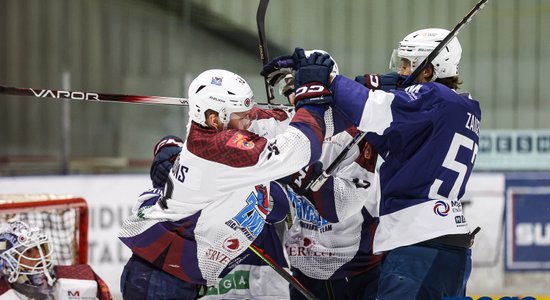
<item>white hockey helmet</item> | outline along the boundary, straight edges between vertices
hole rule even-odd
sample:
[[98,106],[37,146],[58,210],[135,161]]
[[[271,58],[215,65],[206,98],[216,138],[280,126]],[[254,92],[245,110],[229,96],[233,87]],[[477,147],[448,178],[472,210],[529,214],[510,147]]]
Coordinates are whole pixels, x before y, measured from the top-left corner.
[[[449,33],[447,29],[433,28],[429,28],[416,31],[407,35],[399,44],[398,49],[394,50],[390,64],[391,70],[400,64],[397,62],[400,58],[404,58],[410,61],[411,65],[411,71],[414,71],[419,65]],[[455,36],[441,51],[437,57],[433,59],[432,64],[434,68],[434,77],[431,79],[459,76],[459,64],[461,57],[462,49],[458,40]]]
[[332,70],[331,75],[339,75],[339,69],[337,64],[334,58],[327,52],[323,50],[320,50],[316,49],[314,50],[308,50],[304,51],[305,56],[308,57],[314,52],[319,52],[323,54],[328,54],[331,58],[334,63],[333,69]]
[[203,72],[192,81],[189,87],[188,97],[189,99],[189,114],[190,120],[207,127],[205,116],[206,110],[212,110],[218,113],[219,117],[225,128],[229,122],[231,114],[235,112],[241,112],[250,110],[254,106],[253,93],[250,87],[244,79],[238,75],[229,71],[218,69],[212,69]]
[[52,253],[53,251],[50,244],[49,239],[38,227],[30,226],[22,221],[14,221],[3,226],[0,230],[0,271],[2,275],[6,276],[9,283],[16,283],[20,285],[35,288],[45,288],[52,287],[56,279],[53,268]]
[[[287,74],[284,78],[279,85],[279,93],[282,95],[287,95],[294,91],[294,80],[295,72],[290,73],[292,74]],[[327,52],[323,50],[320,50],[316,49],[314,50],[308,50],[304,51],[305,56],[308,57],[314,52],[319,52],[323,54],[327,54],[330,55],[331,59],[334,63],[333,70],[332,68],[331,75],[339,75],[339,69],[337,63],[333,57]]]

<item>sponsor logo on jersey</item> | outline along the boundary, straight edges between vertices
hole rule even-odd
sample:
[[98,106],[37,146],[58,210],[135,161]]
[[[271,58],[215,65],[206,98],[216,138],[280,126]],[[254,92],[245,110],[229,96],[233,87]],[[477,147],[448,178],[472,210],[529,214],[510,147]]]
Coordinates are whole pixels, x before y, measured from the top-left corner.
[[460,200],[452,200],[451,203],[452,211],[455,213],[462,213],[462,204]]
[[313,246],[315,242],[310,239],[306,237],[302,240],[304,248],[309,248]]
[[224,265],[230,262],[231,258],[229,256],[222,252],[218,250],[213,248],[209,248],[206,252],[206,257],[207,259]]
[[75,291],[68,290],[67,293],[68,297],[80,297],[80,291],[77,290]]
[[253,149],[255,146],[254,142],[251,141],[250,138],[240,133],[236,133],[227,143],[228,146],[240,149],[247,150]]
[[449,205],[445,202],[441,200],[440,200],[436,202],[433,208],[434,213],[439,216],[443,217],[447,216],[450,210],[450,209]]
[[[248,290],[249,288],[250,275],[248,271],[237,270],[237,271],[232,272],[227,275],[215,286],[210,286],[206,292],[206,295],[222,295],[227,293],[233,290]],[[205,292],[201,291],[199,296],[203,296]]]
[[[308,244],[308,246],[303,246],[291,244],[286,247],[288,255],[292,257],[333,257],[337,255],[333,252],[327,251],[329,252],[321,251],[316,251],[311,247],[315,244],[310,240],[308,239],[308,240],[313,243]],[[307,238],[303,240],[305,245],[305,241]]]
[[242,231],[251,242],[257,237],[263,228],[267,214],[269,211],[269,195],[267,191],[267,187],[262,185],[255,186],[256,193],[252,192],[246,200],[246,206],[234,217],[226,222],[225,224],[233,229]]
[[[462,215],[457,215],[459,216],[455,216],[455,223],[458,225],[467,223],[466,222],[466,220],[464,216]],[[459,227],[461,226],[456,226]]]
[[406,88],[405,87],[405,92],[406,92],[410,99],[410,101],[414,101],[418,99],[418,93],[419,93],[422,86],[423,85],[418,84],[417,85],[413,85]]
[[296,209],[296,216],[301,227],[309,230],[313,230],[317,231],[321,233],[332,230],[332,225],[327,220],[323,218],[311,203],[311,202],[304,197],[296,194],[291,189],[287,189],[291,202]]
[[232,237],[228,237],[230,238],[226,238],[223,243],[223,248],[229,251],[236,252],[234,251],[239,251],[242,247],[238,238]]
[[95,296],[87,295],[84,292],[82,296],[81,293],[79,290],[67,290],[67,298],[65,299],[74,300],[90,300],[97,299]]

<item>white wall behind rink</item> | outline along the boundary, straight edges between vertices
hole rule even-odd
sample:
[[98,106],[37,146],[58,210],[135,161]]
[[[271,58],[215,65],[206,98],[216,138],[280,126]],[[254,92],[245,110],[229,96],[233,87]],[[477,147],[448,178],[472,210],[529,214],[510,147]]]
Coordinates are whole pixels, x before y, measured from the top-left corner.
[[89,206],[89,257],[88,262],[98,274],[108,285],[115,298],[120,298],[120,276],[124,265],[131,253],[117,238],[121,223],[129,214],[135,200],[139,194],[151,186],[150,180],[147,175],[74,175],[66,176],[0,177],[0,194],[31,193],[67,194],[85,198]]
[[[120,298],[119,284],[121,272],[126,261],[130,255],[130,251],[118,240],[117,235],[122,221],[128,216],[136,198],[143,191],[151,186],[148,175],[72,175],[65,176],[0,177],[0,194],[25,193],[37,193],[66,194],[82,197],[87,200],[90,211],[89,238],[89,263],[94,269],[108,284],[115,298]],[[487,173],[473,174],[469,182],[467,192],[464,198],[464,211],[472,231],[476,226],[481,226],[482,230],[477,238],[473,256],[474,262],[474,271],[472,276],[476,278],[476,268],[482,268],[486,265],[494,266],[496,259],[502,259],[498,254],[502,242],[499,235],[502,225],[502,218],[504,206],[504,178],[503,174]],[[494,287],[499,285],[496,281]]]

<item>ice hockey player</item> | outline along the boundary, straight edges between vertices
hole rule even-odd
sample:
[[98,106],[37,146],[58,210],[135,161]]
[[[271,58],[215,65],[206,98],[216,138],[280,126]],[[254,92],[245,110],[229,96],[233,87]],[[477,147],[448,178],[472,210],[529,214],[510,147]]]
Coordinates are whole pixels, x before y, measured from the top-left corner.
[[[374,252],[386,252],[382,263],[378,294],[378,299],[440,299],[447,296],[460,296],[463,291],[463,279],[467,276],[470,258],[469,250],[475,231],[471,235],[460,202],[473,167],[478,149],[481,112],[479,103],[468,95],[455,92],[459,84],[458,69],[462,50],[457,38],[453,38],[437,57],[416,77],[414,85],[388,92],[371,90],[344,76],[336,76],[329,87],[334,100],[332,110],[344,116],[360,130],[368,133],[366,139],[384,160],[380,170],[381,197],[380,210],[380,222],[375,233]],[[406,36],[399,44],[397,54],[401,60],[400,71],[402,75],[410,74],[440,41],[448,34],[448,30],[431,28],[417,31]]]
[[[286,185],[282,187],[291,204],[292,217],[289,223],[290,227],[285,233],[285,245],[295,277],[310,291],[320,299],[376,299],[379,271],[380,255],[373,255],[372,244],[377,223],[377,208],[378,200],[375,170],[377,154],[365,140],[354,146],[343,161],[319,191],[313,192],[305,188],[320,174],[323,167],[328,166],[358,132],[353,126],[345,131],[325,140],[320,161],[299,172],[278,181]],[[280,92],[288,97],[293,103],[294,91],[292,69],[280,69],[266,78],[274,86],[281,80]],[[291,288],[291,299],[306,299],[296,290]],[[306,56],[313,52],[327,53],[322,50],[305,51]],[[339,74],[336,61],[333,74]]]
[[54,254],[48,238],[39,228],[29,225],[21,221],[14,221],[3,225],[0,231],[0,272],[2,279],[0,283],[0,299],[55,299],[59,300],[70,299],[96,299],[105,300],[112,299],[108,287],[93,271],[89,265],[54,266]]
[[[126,277],[123,283],[123,294],[129,299],[142,299],[152,292],[154,296],[166,296],[160,288],[154,291],[148,290],[150,282],[141,282],[130,278],[154,276],[170,281],[174,279],[188,284],[186,291],[176,291],[179,299],[194,299],[199,285],[215,285],[227,268],[237,264],[243,259],[241,255],[262,231],[268,215],[280,208],[288,210],[288,203],[273,203],[269,197],[269,182],[295,172],[319,158],[322,141],[325,135],[325,109],[331,102],[331,97],[319,98],[308,92],[298,99],[297,111],[288,128],[274,139],[265,139],[241,128],[253,104],[253,96],[249,86],[239,75],[223,70],[209,70],[198,76],[189,87],[190,108],[189,115],[192,121],[184,147],[173,167],[162,197],[155,205],[142,207],[137,213],[126,221],[120,233],[121,240],[132,249],[134,255],[125,267]],[[333,62],[327,56],[315,55],[306,60],[302,49],[294,52],[295,62],[303,71],[297,73],[297,86],[307,86],[316,81],[326,93]]]

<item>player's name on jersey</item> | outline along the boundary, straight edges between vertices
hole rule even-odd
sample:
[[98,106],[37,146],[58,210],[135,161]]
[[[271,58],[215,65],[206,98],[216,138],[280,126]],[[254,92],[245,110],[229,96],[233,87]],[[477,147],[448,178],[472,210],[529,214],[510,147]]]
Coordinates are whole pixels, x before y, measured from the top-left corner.
[[475,170],[541,170],[550,168],[550,130],[482,130],[479,143],[479,149],[478,156],[476,160]]

